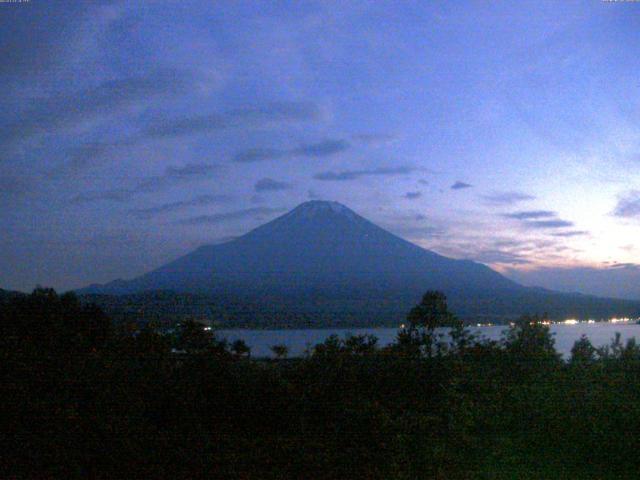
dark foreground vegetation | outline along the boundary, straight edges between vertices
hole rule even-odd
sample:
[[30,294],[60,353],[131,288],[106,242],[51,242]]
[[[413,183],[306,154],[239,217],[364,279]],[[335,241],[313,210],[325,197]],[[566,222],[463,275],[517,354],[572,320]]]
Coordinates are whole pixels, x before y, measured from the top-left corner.
[[[0,307],[2,384],[1,478],[80,478],[403,479],[434,478],[451,479],[636,478],[640,469],[637,434],[640,430],[640,348],[632,341],[623,346],[616,338],[609,347],[597,350],[584,338],[576,343],[570,361],[561,361],[547,327],[534,318],[522,318],[499,343],[471,337],[448,312],[445,297],[430,291],[408,317],[409,327],[399,333],[396,345],[379,349],[373,337],[332,338],[314,347],[304,359],[286,359],[286,348],[274,346],[275,360],[253,360],[242,341],[231,345],[216,340],[198,324],[185,321],[173,336],[161,335],[150,326],[140,330],[112,323],[99,309],[81,305],[74,296],[41,289],[31,295],[6,298]],[[451,325],[454,345],[444,344],[434,333],[435,326]]]

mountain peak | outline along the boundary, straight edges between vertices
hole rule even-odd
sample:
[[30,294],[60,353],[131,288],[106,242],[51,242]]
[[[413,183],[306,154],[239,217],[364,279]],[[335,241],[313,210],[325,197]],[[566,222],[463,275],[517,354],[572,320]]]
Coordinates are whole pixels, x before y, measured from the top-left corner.
[[350,209],[344,205],[340,203],[335,201],[317,200],[312,200],[301,203],[293,210],[307,211],[312,210],[316,211],[319,210],[331,210],[335,212],[339,212],[350,211]]
[[328,214],[336,214],[346,216],[350,218],[354,218],[358,216],[352,210],[340,203],[335,201],[312,200],[302,203],[288,213],[292,215],[311,218]]

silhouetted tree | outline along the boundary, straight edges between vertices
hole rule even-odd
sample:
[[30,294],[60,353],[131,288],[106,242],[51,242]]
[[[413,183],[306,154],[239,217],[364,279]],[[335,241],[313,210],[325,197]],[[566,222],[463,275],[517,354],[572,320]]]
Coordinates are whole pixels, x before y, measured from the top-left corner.
[[559,362],[560,356],[556,351],[554,347],[555,342],[547,324],[543,322],[545,317],[535,316],[523,316],[509,329],[504,340],[505,351],[510,355],[512,361],[529,370],[536,370],[537,366],[550,365]]
[[288,348],[286,345],[282,344],[277,344],[279,345],[274,345],[270,347],[270,349],[277,359],[283,359],[287,357],[288,353]]
[[446,295],[442,292],[430,290],[424,294],[419,304],[412,308],[407,317],[410,327],[417,328],[423,328],[429,330],[433,330],[438,327],[449,326],[453,323],[454,317],[448,310]]
[[583,334],[580,339],[575,342],[571,350],[571,363],[583,365],[592,363],[596,360],[596,356],[597,350],[592,344],[590,340]]
[[350,353],[358,355],[362,355],[374,353],[376,350],[378,338],[370,334],[366,334],[362,335],[352,335],[346,338],[344,345],[345,349]]
[[620,332],[616,332],[614,337],[609,345],[604,345],[596,350],[599,357],[605,360],[622,360],[625,362],[629,362],[640,359],[640,347],[637,343],[635,337],[629,338],[624,345],[622,341]]
[[344,341],[340,339],[338,335],[333,334],[326,338],[324,342],[317,344],[313,347],[313,356],[334,356],[338,355],[343,351],[344,347]]
[[436,343],[435,329],[441,327],[450,327],[461,328],[461,324],[448,309],[446,295],[438,291],[430,290],[424,294],[419,304],[412,308],[407,316],[408,328],[401,329],[398,334],[398,344],[401,350],[414,354],[424,353],[430,358],[433,354],[435,349],[443,349],[443,342]]
[[96,305],[82,305],[75,294],[69,292],[59,296],[53,289],[38,287],[29,295],[15,296],[3,306],[0,313],[0,332],[4,338],[38,350],[43,354],[60,354],[66,356],[75,355],[81,352],[96,351],[104,347],[112,334],[111,321]]
[[250,348],[243,339],[238,339],[231,343],[231,350],[235,355],[239,357],[250,356]]
[[189,353],[201,352],[211,347],[214,338],[211,331],[204,329],[207,327],[203,324],[192,320],[186,320],[179,325],[175,348],[186,351]]

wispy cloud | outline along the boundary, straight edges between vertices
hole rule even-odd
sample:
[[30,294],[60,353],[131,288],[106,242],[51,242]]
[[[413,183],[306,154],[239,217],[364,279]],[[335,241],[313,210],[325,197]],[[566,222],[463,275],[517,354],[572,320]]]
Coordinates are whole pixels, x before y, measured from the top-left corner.
[[261,219],[267,216],[282,212],[284,209],[280,208],[260,207],[251,208],[221,213],[197,216],[180,220],[175,223],[185,225],[216,224],[246,218],[252,218],[252,217]]
[[581,236],[586,236],[590,234],[590,232],[583,230],[572,230],[574,231],[556,232],[552,233],[551,235],[555,237],[568,237],[566,238]]
[[319,199],[323,198],[323,196],[315,190],[309,189],[307,192],[307,198],[312,199]]
[[612,215],[623,218],[633,218],[640,217],[640,191],[636,190],[633,190],[626,193],[619,198],[616,206]]
[[472,187],[472,185],[461,181],[457,181],[449,187],[453,190],[458,190],[470,188]]
[[348,149],[351,145],[345,140],[336,140],[328,139],[317,143],[311,144],[303,145],[295,149],[290,152],[294,155],[313,157],[321,157],[331,155],[342,152]]
[[75,196],[70,200],[74,204],[87,203],[104,200],[107,201],[125,202],[139,194],[155,192],[174,185],[184,183],[201,178],[205,178],[218,171],[221,166],[214,164],[188,164],[180,167],[168,167],[163,175],[149,177],[138,182],[134,187],[126,189],[115,189],[103,191],[82,193]]
[[[568,221],[557,218],[557,213],[552,211],[544,210],[530,210],[528,211],[521,211],[502,215],[503,217],[520,221],[523,226],[532,229],[558,229],[575,226],[573,222]],[[582,233],[580,231],[575,231],[571,232],[563,232],[565,237],[576,236]],[[557,234],[554,236],[562,236]]]
[[513,205],[522,202],[528,201],[535,200],[535,196],[524,193],[518,192],[498,192],[488,195],[483,195],[482,197],[485,202],[492,205]]
[[532,261],[522,254],[501,250],[481,250],[473,255],[473,260],[479,262],[487,264],[491,264],[522,265],[530,264]]
[[65,176],[73,176],[93,166],[100,164],[107,156],[111,151],[126,143],[91,142],[87,142],[74,146],[70,147],[64,152],[65,156],[65,162],[51,170],[49,174],[49,178],[57,178]]
[[346,140],[338,139],[328,139],[315,143],[303,144],[291,149],[254,148],[245,150],[237,153],[233,158],[233,161],[243,163],[256,162],[281,158],[300,157],[324,157],[334,155],[343,152],[350,148],[350,144]]
[[404,238],[424,240],[426,239],[439,238],[445,236],[446,232],[445,228],[428,225],[412,225],[408,223],[403,224],[387,225],[387,228],[391,231]]
[[9,174],[2,173],[0,176],[0,198],[12,196],[20,196],[32,189],[32,185],[19,175]]
[[413,167],[401,166],[399,167],[380,168],[368,170],[349,170],[336,172],[332,171],[328,171],[315,174],[313,178],[322,181],[350,181],[367,176],[392,176],[405,175],[409,174],[415,170]]
[[558,219],[551,220],[547,220],[527,221],[523,223],[527,228],[538,229],[553,229],[570,227],[574,226],[574,223],[569,221]]
[[576,292],[587,294],[602,296],[624,298],[636,300],[640,299],[640,268],[634,263],[615,263],[597,267],[590,266],[560,267],[542,266],[534,268],[507,270],[507,275],[511,278],[526,285],[539,286],[561,291]]
[[270,160],[276,159],[281,157],[287,153],[280,150],[265,148],[253,148],[239,152],[233,157],[233,161],[243,163],[257,162],[261,161]]
[[226,203],[232,199],[227,195],[200,195],[189,200],[177,201],[146,208],[136,209],[131,209],[130,213],[140,218],[147,218],[162,214],[169,213],[192,207]]
[[555,217],[557,215],[556,212],[543,210],[533,210],[531,211],[522,211],[503,215],[504,217],[513,219],[522,220],[526,220]]
[[182,72],[171,70],[156,70],[142,76],[110,80],[86,89],[56,94],[29,102],[35,106],[21,112],[14,118],[0,126],[0,141],[4,143],[21,141],[33,135],[71,126],[84,121],[93,116],[104,116],[118,110],[162,94],[176,94],[183,90],[188,83],[187,76]]
[[365,133],[361,134],[355,134],[350,137],[357,142],[372,146],[390,143],[398,138],[394,135],[381,133]]
[[309,102],[278,102],[268,104],[264,106],[240,108],[223,112],[169,119],[162,119],[147,127],[144,134],[149,137],[161,138],[166,137],[173,137],[198,134],[229,128],[257,126],[273,123],[313,121],[321,119],[321,110],[316,104]]
[[633,263],[615,263],[611,265],[610,264],[609,268],[616,269],[627,269],[640,270],[640,265]]
[[271,178],[263,178],[256,182],[253,189],[257,192],[274,191],[286,190],[291,188],[291,184],[284,182],[275,180]]
[[416,241],[439,238],[444,236],[447,232],[446,230],[447,226],[444,222],[439,221],[422,213],[408,212],[391,212],[386,215],[386,220],[382,222],[382,226],[392,232],[402,237]]
[[125,189],[113,189],[109,190],[96,192],[87,192],[78,194],[71,198],[70,203],[75,204],[91,203],[99,201],[125,202],[131,199],[135,194],[133,190]]

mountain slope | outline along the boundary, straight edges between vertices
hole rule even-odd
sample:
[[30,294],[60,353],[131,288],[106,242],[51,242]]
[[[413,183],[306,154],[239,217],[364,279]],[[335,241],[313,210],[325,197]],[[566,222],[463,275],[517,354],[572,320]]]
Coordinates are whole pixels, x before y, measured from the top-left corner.
[[464,260],[453,260],[421,248],[384,230],[336,202],[311,201],[303,204],[286,214],[227,243],[203,247],[147,274],[128,282],[116,281],[101,287],[94,286],[88,290],[105,293],[130,293],[148,290],[168,289],[180,291],[224,291],[234,284],[251,289],[263,287],[283,289],[299,289],[311,286],[350,285],[355,281],[378,285],[382,281],[402,284],[427,277],[438,285],[474,287],[482,283],[497,288],[516,288],[518,285],[483,265]]
[[247,318],[301,316],[302,320],[292,320],[288,323],[323,325],[346,321],[356,324],[397,323],[426,289],[439,289],[448,294],[454,311],[463,317],[502,318],[512,317],[527,311],[549,311],[552,315],[607,316],[612,305],[614,314],[630,314],[637,305],[589,297],[565,295],[523,287],[485,266],[471,261],[451,259],[421,248],[384,230],[336,202],[313,201],[302,204],[286,214],[227,243],[203,247],[151,272],[129,281],[120,280],[101,286],[91,286],[79,293],[122,295],[162,290],[209,295],[215,316],[247,317],[238,323],[246,323]]

